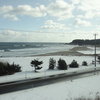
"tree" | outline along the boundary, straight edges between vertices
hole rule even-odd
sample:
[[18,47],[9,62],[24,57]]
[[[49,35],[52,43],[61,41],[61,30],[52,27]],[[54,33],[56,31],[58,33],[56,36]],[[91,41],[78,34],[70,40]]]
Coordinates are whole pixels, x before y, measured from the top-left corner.
[[0,62],[0,76],[5,75],[6,74],[6,70],[4,65],[3,62]]
[[63,70],[67,70],[67,65],[65,61],[66,60],[64,60],[60,58],[58,61],[58,69]]
[[70,65],[69,63],[69,67],[74,68],[78,68],[79,67],[79,63],[78,65],[77,61],[73,60],[71,63]]
[[98,61],[100,64],[100,56],[98,56]]
[[16,72],[21,72],[21,67],[17,64],[13,64],[15,63],[11,64],[7,63],[9,62],[0,62],[0,76],[4,75],[8,75],[13,74]]
[[41,70],[39,69],[43,68],[38,66],[44,63],[41,61],[39,61],[35,59],[31,61],[31,66],[33,67],[34,65],[35,68],[35,72],[38,72],[36,70]]
[[50,58],[49,61],[49,69],[54,69],[56,65],[56,61],[52,58]]
[[82,66],[88,66],[87,62],[85,61],[83,61],[82,64]]

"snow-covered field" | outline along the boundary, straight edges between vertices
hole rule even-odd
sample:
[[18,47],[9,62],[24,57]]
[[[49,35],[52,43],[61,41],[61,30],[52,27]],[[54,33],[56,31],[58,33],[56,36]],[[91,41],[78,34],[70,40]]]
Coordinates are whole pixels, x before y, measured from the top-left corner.
[[[14,62],[15,64],[19,64],[21,66],[22,70],[22,72],[17,73],[13,75],[9,75],[0,77],[0,83],[3,82],[11,81],[29,78],[36,77],[45,76],[53,74],[55,74],[62,73],[67,72],[65,73],[73,71],[80,70],[88,68],[91,68],[95,66],[91,64],[92,62],[93,59],[94,61],[94,57],[84,56],[80,57],[82,56],[52,56],[56,61],[56,67],[59,59],[60,58],[61,58],[65,60],[67,64],[70,64],[74,58],[74,61],[75,59],[80,66],[78,67],[80,68],[74,68],[76,69],[70,68],[68,70],[64,71],[58,70],[57,68],[54,70],[53,71],[49,70],[48,71],[49,65],[49,58],[50,60],[51,56],[42,56],[40,57],[12,57],[4,58],[0,58],[0,61],[6,61],[12,64]],[[38,72],[40,73],[35,73],[34,70],[33,66],[32,68],[30,64],[31,60],[35,60],[33,59],[40,59],[38,60],[43,61],[43,64],[40,66],[44,67]],[[87,62],[89,66],[87,67],[82,66],[82,63],[84,60],[87,61]]]
[[100,75],[96,75],[94,76],[93,76],[85,78],[74,80],[72,81],[74,82],[68,81],[62,82],[50,85],[48,85],[36,88],[33,88],[21,91],[11,93],[0,95],[0,100],[74,100],[72,99],[80,97],[84,97],[88,98],[88,97],[93,99],[95,96],[100,95],[100,84],[99,86],[100,80]]
[[[72,100],[73,98],[82,97],[82,96],[94,98],[94,96],[99,95],[100,91],[100,84],[99,86],[100,77],[99,72],[97,76],[97,74],[93,76],[80,79],[73,80],[73,82],[69,81],[62,82],[53,84],[52,85],[48,85],[40,87],[34,88],[29,89],[16,92],[0,95],[0,100]],[[94,57],[90,56],[52,56],[56,61],[56,67],[57,65],[57,61],[61,58],[65,60],[67,64],[70,64],[74,58],[79,64],[79,68],[74,68],[76,69],[69,68],[69,69],[65,71],[61,71],[56,69],[52,71],[49,71],[48,68],[49,64],[49,60],[51,56],[41,56],[39,57],[16,57],[0,58],[0,61],[9,61],[7,62],[11,63],[15,62],[15,64],[20,64],[18,65],[22,66],[22,72],[17,73],[13,75],[8,76],[4,76],[0,77],[0,83],[9,81],[22,79],[34,77],[44,76],[54,74],[63,73],[67,72],[66,73],[77,70],[81,70],[91,68],[95,66],[91,64],[94,59]],[[33,59],[38,59],[43,61],[44,62],[41,66],[43,67],[42,70],[39,71],[39,73],[35,73],[30,65],[31,60],[35,60]],[[82,63],[84,60],[88,62],[88,66],[86,67],[82,66]],[[100,65],[98,64],[97,65],[98,68]]]

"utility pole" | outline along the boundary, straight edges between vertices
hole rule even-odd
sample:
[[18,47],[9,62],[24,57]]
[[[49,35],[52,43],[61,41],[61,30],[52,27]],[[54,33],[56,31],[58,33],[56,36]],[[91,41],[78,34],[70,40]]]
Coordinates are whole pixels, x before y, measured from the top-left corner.
[[97,34],[94,34],[95,42],[95,55],[94,53],[95,57],[95,68],[96,66],[96,38]]

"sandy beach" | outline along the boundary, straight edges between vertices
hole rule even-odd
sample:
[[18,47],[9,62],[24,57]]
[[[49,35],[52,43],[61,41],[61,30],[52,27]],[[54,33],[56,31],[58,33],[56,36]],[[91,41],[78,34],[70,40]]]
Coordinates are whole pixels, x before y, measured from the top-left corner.
[[78,52],[79,51],[85,51],[89,50],[87,51],[91,50],[93,49],[91,49],[86,46],[77,46],[79,47],[75,47],[71,49],[70,48],[67,52],[66,50],[64,51],[55,52],[43,54],[35,55],[33,56],[57,56],[55,55],[62,56],[60,55],[65,56],[70,56],[68,55],[73,56],[93,56],[95,54],[86,54]]

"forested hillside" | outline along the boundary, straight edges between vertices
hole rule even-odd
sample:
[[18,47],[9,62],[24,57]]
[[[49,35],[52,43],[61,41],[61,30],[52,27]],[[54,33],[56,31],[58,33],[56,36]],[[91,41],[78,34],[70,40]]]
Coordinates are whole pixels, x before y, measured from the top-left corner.
[[96,39],[96,41],[94,40],[86,40],[80,39],[76,39],[71,42],[70,43],[70,44],[77,45],[95,45],[95,41],[96,43],[96,45],[100,45],[100,39]]

